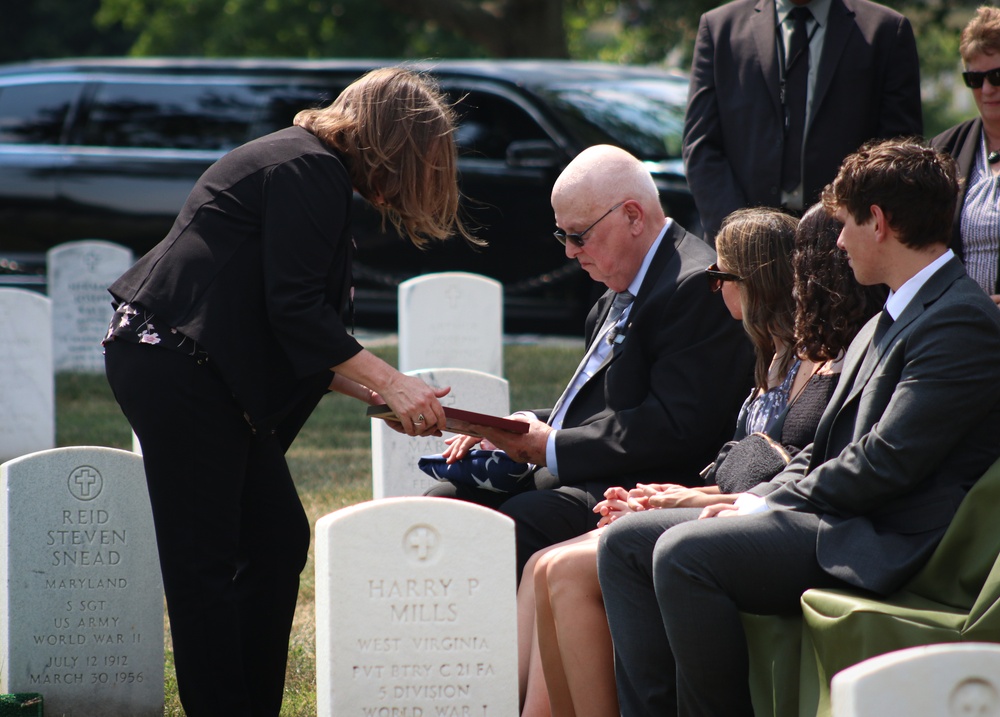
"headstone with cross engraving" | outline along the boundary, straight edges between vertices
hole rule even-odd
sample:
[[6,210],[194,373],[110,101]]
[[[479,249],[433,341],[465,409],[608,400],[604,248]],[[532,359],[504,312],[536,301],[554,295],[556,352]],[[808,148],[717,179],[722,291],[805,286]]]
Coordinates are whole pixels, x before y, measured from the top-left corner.
[[442,367],[471,369],[499,376],[503,376],[503,346],[502,342],[503,288],[499,282],[484,276],[461,272],[445,272],[419,276],[401,283],[398,292],[399,350],[399,369],[404,372],[421,369]]
[[514,524],[506,515],[469,503],[428,498],[396,498],[366,502],[322,517],[316,527],[317,716],[362,715],[408,717],[504,717],[518,713]]
[[[381,419],[372,419],[373,498],[422,495],[429,488],[435,484],[435,480],[417,468],[418,459],[424,455],[441,453],[446,445],[444,441],[450,434],[439,437],[415,438],[396,433]],[[442,405],[498,416],[509,415],[509,386],[505,379],[482,372],[464,369],[431,369],[409,372],[435,387],[451,386],[451,392],[441,399]]]
[[159,717],[163,714],[164,684],[163,596],[155,540],[141,457],[132,452],[100,447],[73,447],[37,452],[0,465],[0,693],[42,693],[46,714],[68,717]]
[[833,717],[910,717],[914,715],[932,715],[943,717],[1000,717],[1000,645],[992,643],[971,642],[927,645],[902,649],[871,658],[838,672],[831,680],[831,704]]
[[51,300],[37,292],[8,288],[0,288],[0,462],[33,452],[55,447],[55,420],[51,317]]
[[48,294],[52,301],[52,316],[54,367],[55,371],[104,372],[103,352],[100,343],[107,331],[113,310],[107,287],[133,263],[133,254],[128,248],[109,242],[97,240],[83,240],[60,244],[47,252]]

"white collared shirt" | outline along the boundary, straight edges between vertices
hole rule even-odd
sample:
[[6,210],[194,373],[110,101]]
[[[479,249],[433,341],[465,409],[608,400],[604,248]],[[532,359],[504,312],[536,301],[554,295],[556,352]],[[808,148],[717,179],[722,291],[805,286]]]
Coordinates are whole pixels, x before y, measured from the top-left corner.
[[890,293],[884,308],[894,320],[898,318],[930,277],[955,256],[953,251],[949,248],[943,254],[914,275],[895,291]]

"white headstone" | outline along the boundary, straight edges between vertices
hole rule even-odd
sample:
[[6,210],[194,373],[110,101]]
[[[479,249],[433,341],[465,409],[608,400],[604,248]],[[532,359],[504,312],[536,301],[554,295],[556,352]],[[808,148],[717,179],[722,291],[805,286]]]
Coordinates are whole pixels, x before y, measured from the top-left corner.
[[518,712],[514,524],[507,516],[470,503],[429,498],[398,498],[359,504],[322,517],[316,527],[317,717],[510,717]]
[[106,333],[113,311],[107,287],[133,263],[133,254],[128,248],[109,242],[97,240],[83,240],[60,244],[47,252],[48,294],[52,301],[54,366],[56,371],[104,372],[103,352],[100,343]]
[[52,352],[51,303],[47,297],[32,291],[0,287],[0,462],[33,452],[52,448],[55,444],[54,382]]
[[[381,419],[372,419],[373,498],[420,496],[437,482],[416,466],[420,456],[440,453],[446,448],[445,439],[455,434],[446,434],[442,437],[414,438],[395,432]],[[408,374],[418,376],[431,386],[439,387],[450,386],[452,391],[441,399],[441,405],[498,416],[508,416],[510,411],[509,386],[505,379],[482,372],[464,369],[431,369],[420,371],[413,371]]]
[[98,447],[75,447],[43,451],[0,464],[0,693],[41,692],[46,714],[67,717],[162,717],[164,700],[163,594],[154,534],[141,457],[127,451]]
[[398,292],[399,352],[399,369],[404,372],[437,367],[466,368],[502,377],[503,365],[503,289],[500,283],[488,277],[464,272],[445,272],[415,277],[400,284]]
[[831,683],[832,717],[913,717],[917,715],[933,715],[937,717],[1000,717],[1000,645],[991,643],[946,643],[905,649],[871,658],[837,673]]

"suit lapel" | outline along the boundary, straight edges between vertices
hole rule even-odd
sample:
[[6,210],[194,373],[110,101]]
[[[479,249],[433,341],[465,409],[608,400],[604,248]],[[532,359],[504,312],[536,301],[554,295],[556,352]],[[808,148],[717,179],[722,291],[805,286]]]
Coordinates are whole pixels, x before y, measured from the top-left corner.
[[846,401],[850,402],[862,391],[874,373],[881,359],[899,335],[925,311],[927,307],[936,302],[952,283],[965,272],[961,263],[956,257],[940,269],[925,283],[888,330],[880,345],[868,353],[858,372]]
[[966,142],[965,140],[956,159],[962,177],[967,181],[972,169],[976,153],[980,145],[980,140],[982,132],[982,121],[981,117],[976,117],[969,129]]
[[770,96],[773,108],[782,117],[779,93],[780,76],[777,60],[777,40],[776,31],[777,19],[773,0],[760,0],[755,7],[750,22],[759,64]]
[[588,329],[586,340],[586,346],[589,348],[596,337],[597,333],[607,317],[613,302],[615,293],[609,289],[599,299],[597,305],[597,309],[595,313],[596,321]]
[[827,460],[827,447],[832,429],[834,423],[847,403],[849,394],[852,394],[862,362],[868,353],[867,348],[872,340],[878,318],[877,313],[858,333],[854,340],[848,348],[840,378],[817,427],[813,450],[810,460],[810,470]]
[[[830,86],[851,33],[855,30],[854,10],[846,5],[849,0],[833,0],[829,10],[819,65],[814,88],[809,121],[810,126],[815,118],[819,114],[822,101]],[[810,128],[806,127],[807,136]]]
[[810,464],[810,469],[830,458],[827,454],[830,435],[834,425],[846,408],[851,405],[864,389],[874,374],[879,362],[901,333],[920,316],[959,278],[965,273],[963,265],[957,258],[953,258],[927,281],[886,333],[879,348],[868,349],[873,337],[878,316],[873,317],[862,329],[848,351],[840,381],[817,428],[816,441]]

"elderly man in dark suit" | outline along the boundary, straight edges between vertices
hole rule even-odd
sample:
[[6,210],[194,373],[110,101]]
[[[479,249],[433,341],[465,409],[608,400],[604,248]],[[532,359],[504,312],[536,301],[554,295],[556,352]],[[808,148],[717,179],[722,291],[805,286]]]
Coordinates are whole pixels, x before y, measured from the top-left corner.
[[756,205],[784,207],[797,213],[816,202],[823,187],[832,180],[844,158],[869,139],[920,135],[922,131],[918,57],[912,29],[906,17],[867,0],[736,0],[702,15],[695,46],[683,145],[686,172],[707,237],[714,237],[724,217],[738,208]]
[[[700,483],[699,473],[731,435],[739,406],[751,384],[751,348],[740,323],[731,318],[720,297],[711,292],[703,270],[715,262],[715,251],[664,214],[652,176],[638,159],[618,147],[603,145],[587,148],[566,167],[553,187],[552,200],[559,240],[594,280],[609,288],[587,318],[587,351],[577,371],[554,408],[514,416],[529,423],[529,433],[522,435],[482,428],[486,437],[517,460],[537,466],[523,490],[513,495],[443,483],[430,490],[431,495],[460,498],[496,508],[516,521],[518,576],[532,552],[592,530],[599,519],[592,510],[609,487],[647,482]],[[463,436],[450,444],[452,458],[460,458],[475,440]]]
[[603,536],[598,555],[599,574],[616,651],[616,674],[623,715],[752,717],[746,644],[739,613],[776,614],[797,612],[801,593],[809,588],[857,587],[885,595],[898,588],[926,562],[970,487],[1000,455],[1000,390],[996,358],[1000,353],[1000,314],[948,247],[958,186],[955,164],[948,156],[912,142],[892,141],[866,147],[850,157],[823,196],[824,205],[845,223],[838,245],[847,252],[858,281],[866,285],[886,283],[892,291],[883,312],[864,327],[847,352],[841,380],[818,427],[815,442],[800,453],[783,473],[739,498],[735,506],[708,507],[696,521],[686,509],[643,512],[612,523]]

